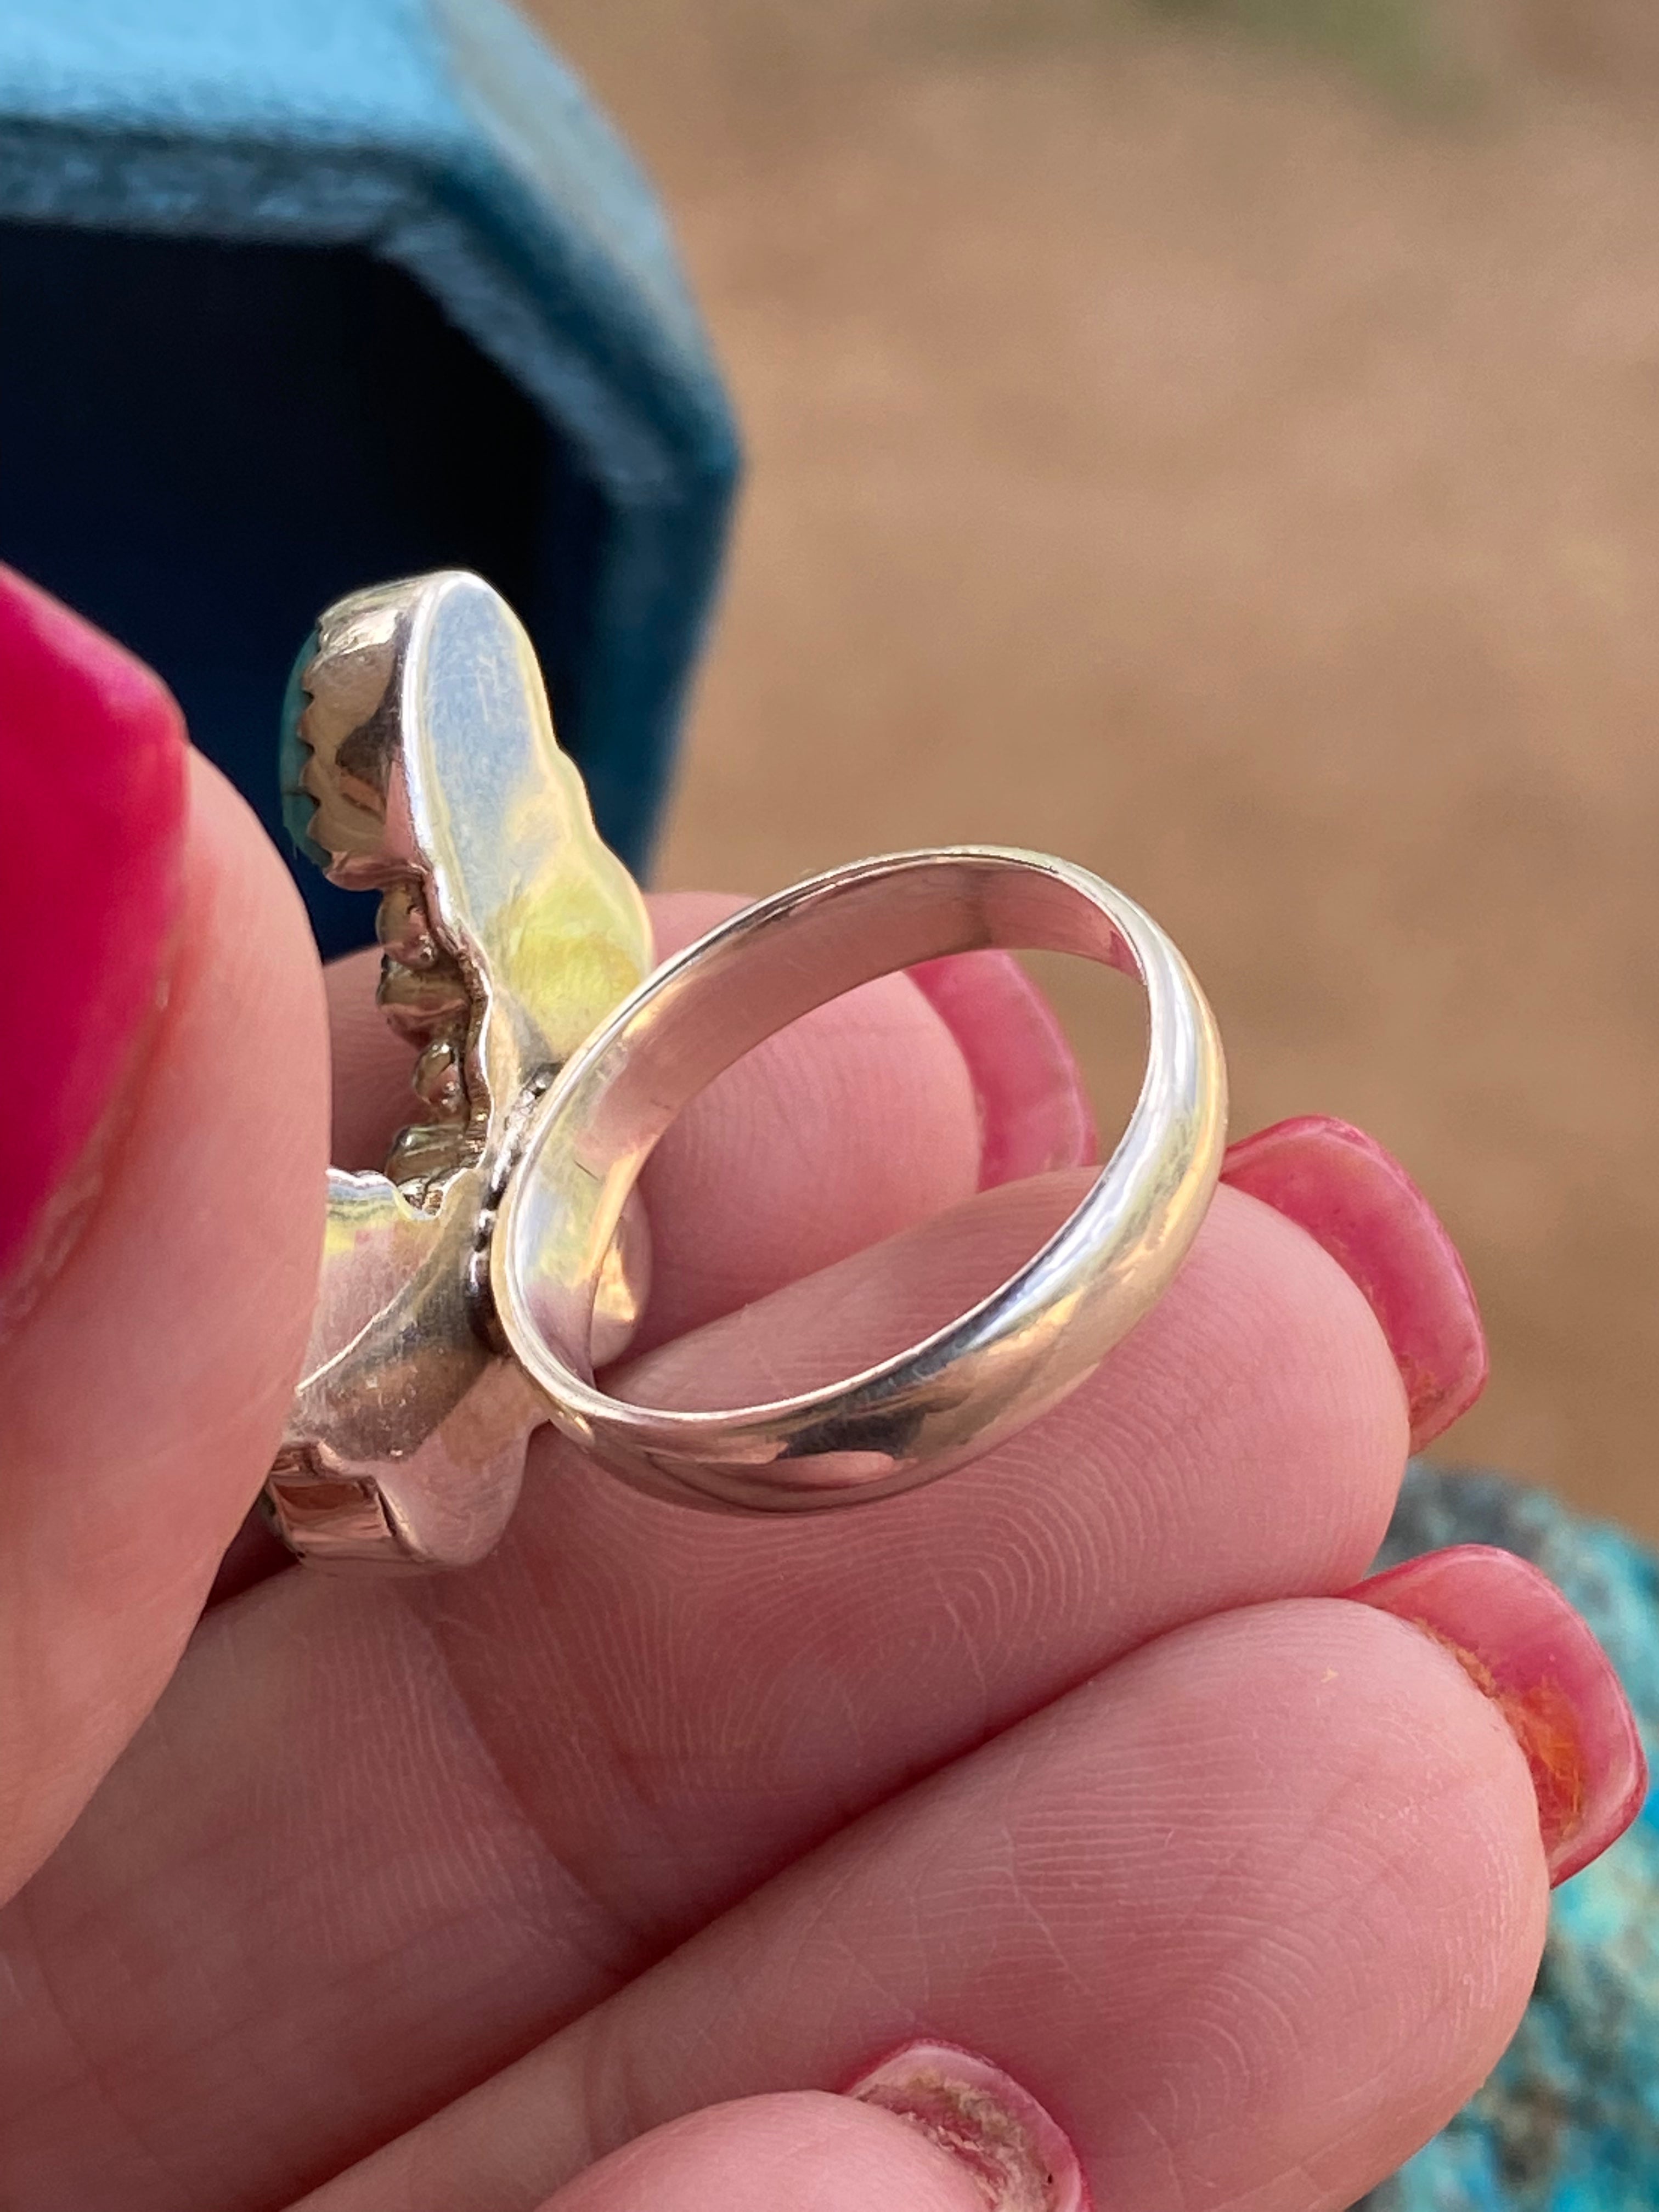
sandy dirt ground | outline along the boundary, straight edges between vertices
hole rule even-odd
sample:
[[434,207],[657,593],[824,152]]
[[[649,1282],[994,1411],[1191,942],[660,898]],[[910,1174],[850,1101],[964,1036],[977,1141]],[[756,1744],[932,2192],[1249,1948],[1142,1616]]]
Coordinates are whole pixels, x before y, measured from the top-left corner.
[[[702,686],[659,879],[760,890],[860,852],[964,836],[1030,844],[1075,856],[1140,896],[1186,947],[1216,1001],[1231,1053],[1238,1130],[1307,1109],[1346,1115],[1379,1133],[1428,1187],[1468,1255],[1493,1340],[1492,1391],[1443,1451],[1503,1463],[1659,1534],[1659,11],[1646,0],[1497,7],[1445,24],[1446,79],[1385,94],[1337,66],[1188,23],[1150,25],[1060,0],[545,0],[538,11],[641,149],[666,195],[745,423],[753,468],[726,603]],[[1104,1101],[1121,1099],[1135,1030],[1066,970],[1052,978]]]

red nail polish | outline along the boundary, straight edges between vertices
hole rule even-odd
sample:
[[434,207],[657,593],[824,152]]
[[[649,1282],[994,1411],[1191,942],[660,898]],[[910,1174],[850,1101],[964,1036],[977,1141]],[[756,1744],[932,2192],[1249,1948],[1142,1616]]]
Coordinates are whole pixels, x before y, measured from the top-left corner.
[[136,1038],[155,1006],[162,962],[175,915],[185,808],[185,758],[179,712],[161,681],[124,649],[16,574],[0,567],[0,856],[8,890],[9,966],[24,1000],[27,1034],[21,1066],[5,1089],[0,1137],[7,1168],[0,1182],[0,1279],[33,1270],[63,1224],[75,1169],[119,1083]]
[[897,2114],[966,2166],[984,2192],[987,2212],[1091,2212],[1092,2199],[1077,2152],[1052,2115],[1015,2081],[987,2060],[947,2044],[919,2042],[903,2046],[851,2084],[844,2094]]
[[1538,1801],[1540,1823],[1553,1887],[1598,1857],[1631,1824],[1646,1796],[1647,1766],[1637,1723],[1613,1666],[1590,1630],[1555,1586],[1532,1564],[1501,1549],[1472,1544],[1437,1551],[1377,1574],[1346,1595],[1419,1626],[1449,1651],[1503,1714],[1527,1758]]
[[1486,1340],[1474,1294],[1454,1243],[1427,1200],[1401,1165],[1374,1139],[1349,1124],[1325,1116],[1304,1116],[1281,1122],[1231,1146],[1223,1162],[1222,1180],[1264,1202],[1304,1229],[1342,1267],[1366,1298],[1387,1339],[1407,1391],[1412,1449],[1419,1449],[1447,1428],[1479,1398],[1488,1374]]
[[955,1039],[966,1064],[979,1109],[981,1133],[981,1188],[988,1189],[1047,1171],[1090,1164],[1097,1158],[1097,1131],[1086,1089],[1066,1033],[1044,996],[1010,953],[983,949],[928,962],[907,971]]

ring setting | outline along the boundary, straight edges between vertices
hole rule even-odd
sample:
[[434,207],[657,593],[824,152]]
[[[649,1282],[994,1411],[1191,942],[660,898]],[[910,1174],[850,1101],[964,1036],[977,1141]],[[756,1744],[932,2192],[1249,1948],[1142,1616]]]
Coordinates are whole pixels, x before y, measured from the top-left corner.
[[[295,673],[284,749],[290,827],[334,882],[380,892],[381,1008],[414,1048],[419,1112],[375,1176],[331,1170],[325,1249],[311,1343],[265,1502],[289,1547],[318,1565],[411,1570],[471,1564],[498,1541],[517,1498],[530,1431],[549,1419],[611,1472],[653,1495],[711,1510],[798,1513],[895,1495],[962,1465],[1066,1396],[1164,1294],[1206,1212],[1224,1146],[1226,1072],[1212,1015],[1179,950],[1138,905],[1079,866],[1010,848],[947,847],[856,862],[756,902],[653,971],[641,894],[595,834],[576,769],[558,750],[533,652],[507,604],[477,576],[449,571],[355,595],[325,613]],[[635,1406],[606,1394],[594,1375],[625,1347],[648,1286],[648,1239],[635,1187],[649,1153],[686,1101],[759,1042],[811,1009],[881,975],[986,945],[1080,954],[1138,979],[1148,1001],[1147,1067],[1125,1133],[1081,1203],[1021,1268],[945,1327],[854,1376],[785,1400],[711,1413]]]

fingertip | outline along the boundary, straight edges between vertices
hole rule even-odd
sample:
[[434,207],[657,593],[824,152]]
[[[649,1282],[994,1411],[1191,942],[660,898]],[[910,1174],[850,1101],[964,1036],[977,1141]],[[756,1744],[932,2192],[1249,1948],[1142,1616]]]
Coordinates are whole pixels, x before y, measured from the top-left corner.
[[118,1106],[161,994],[179,911],[186,818],[185,749],[179,709],[161,679],[114,641],[13,571],[0,567],[0,857],[6,878],[12,967],[27,995],[29,1025],[26,1076],[7,1085],[0,1121],[7,1172],[0,1180],[0,1276],[10,1279],[6,1303],[14,1317],[64,1255],[96,1179],[94,1135]]
[[1388,1344],[1407,1395],[1413,1450],[1419,1450],[1449,1428],[1480,1395],[1489,1371],[1486,1339],[1474,1291],[1453,1240],[1426,1197],[1401,1164],[1369,1133],[1328,1115],[1304,1115],[1253,1133],[1228,1147],[1222,1178],[1296,1223],[1330,1255],[1364,1297]]
[[1460,1545],[1407,1560],[1363,1582],[1345,1595],[1410,1624],[1446,1650],[1507,1724],[1526,1759],[1536,1796],[1540,1831],[1553,1886],[1558,1885],[1593,1862],[1631,1826],[1644,1800],[1650,1778],[1638,1725],[1612,1663],[1588,1625],[1533,1563],[1488,1545]]
[[[1218,1605],[1279,1595],[1334,1593],[1358,1579],[1376,1553],[1394,1510],[1408,1449],[1407,1406],[1395,1362],[1363,1295],[1334,1260],[1292,1221],[1251,1196],[1219,1186],[1191,1255],[1161,1303],[1102,1371],[1114,1403],[1131,1399],[1146,1423],[1155,1414],[1157,1455],[1194,1490],[1206,1493],[1226,1468],[1231,1534],[1227,1580],[1212,1592]],[[1188,1439],[1202,1439],[1203,1464],[1190,1465]]]
[[972,2169],[905,2119],[872,2104],[815,2092],[784,2092],[707,2107],[658,2127],[591,2167],[542,2205],[540,2212],[778,2212],[781,2207],[811,2207],[811,2212],[1048,2212],[1044,2204],[988,2194]]
[[0,1398],[7,1415],[6,1484],[0,1487],[0,1597],[15,1632],[0,1723],[11,1813],[0,1853],[0,1879],[39,1863],[161,1689],[198,1616],[217,1563],[258,1490],[281,1433],[314,1301],[326,1168],[326,1034],[319,972],[301,904],[285,869],[246,805],[211,765],[191,754],[175,939],[166,990],[73,1243],[0,1351]]
[[[303,907],[289,874],[247,805],[213,764],[191,753],[177,935],[165,1004],[86,1230],[13,1350],[26,1389],[52,1397],[52,1420],[37,1445],[41,1458],[81,1462],[83,1500],[107,1480],[106,1535],[125,1531],[156,1555],[187,1547],[197,1571],[211,1570],[249,1502],[277,1434],[308,1325],[320,1243],[326,1161],[326,1019],[319,967]],[[121,1461],[138,1456],[149,1472],[148,1495],[117,1480]]]
[[1093,2201],[1079,2154],[1055,2118],[1030,2091],[993,2062],[952,2045],[923,2040],[908,2044],[890,2054],[854,2081],[845,2094],[897,2116],[956,2160],[977,2183],[989,2212],[1092,2212]]

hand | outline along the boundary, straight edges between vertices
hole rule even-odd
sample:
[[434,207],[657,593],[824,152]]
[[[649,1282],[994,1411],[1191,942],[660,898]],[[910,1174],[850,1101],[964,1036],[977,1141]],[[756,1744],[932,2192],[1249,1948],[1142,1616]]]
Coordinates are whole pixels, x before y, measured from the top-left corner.
[[[13,580],[0,590],[0,742],[16,992],[0,1255],[10,1297],[0,1358],[0,2201],[21,2212],[248,2212],[295,2203],[357,2212],[1073,2212],[1083,2203],[1304,2212],[1346,2204],[1433,2132],[1489,2069],[1521,2014],[1539,1958],[1548,1880],[1603,1849],[1632,1813],[1642,1777],[1628,1712],[1589,1633],[1534,1572],[1496,1553],[1447,1553],[1352,1594],[1382,1535],[1406,1452],[1479,1384],[1479,1324],[1444,1233],[1385,1155],[1322,1122],[1247,1144],[1176,1287],[1085,1388],[1038,1426],[935,1488],[857,1513],[787,1524],[703,1518],[639,1498],[544,1431],[508,1542],[486,1567],[449,1579],[362,1583],[277,1568],[240,1526],[279,1431],[307,1326],[327,1158],[368,1164],[404,1112],[407,1062],[375,1018],[362,958],[319,975],[289,878],[238,798],[180,743],[166,696],[108,643]],[[1089,1123],[1073,1070],[1036,994],[999,955],[887,981],[811,1017],[730,1072],[678,1124],[648,1171],[659,1291],[618,1390],[672,1402],[727,1403],[839,1371],[943,1316],[1006,1272],[1084,1187]],[[684,896],[654,902],[664,951],[724,909]]]

